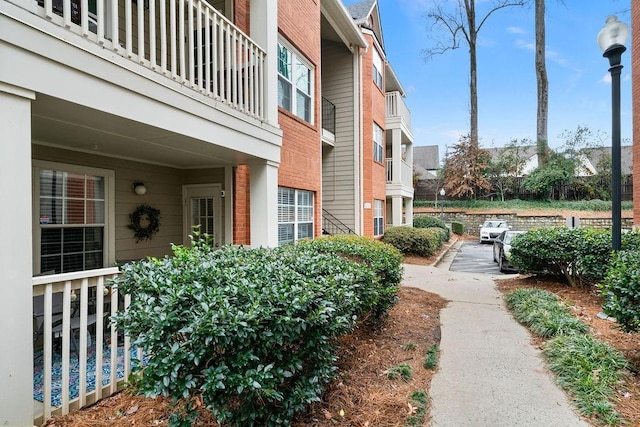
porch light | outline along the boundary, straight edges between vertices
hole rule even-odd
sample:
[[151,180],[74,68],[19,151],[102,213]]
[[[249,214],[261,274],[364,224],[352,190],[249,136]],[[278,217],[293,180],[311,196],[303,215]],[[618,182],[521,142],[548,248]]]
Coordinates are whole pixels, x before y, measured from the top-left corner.
[[136,182],[134,183],[133,184],[134,192],[139,195],[145,195],[147,190],[143,182]]

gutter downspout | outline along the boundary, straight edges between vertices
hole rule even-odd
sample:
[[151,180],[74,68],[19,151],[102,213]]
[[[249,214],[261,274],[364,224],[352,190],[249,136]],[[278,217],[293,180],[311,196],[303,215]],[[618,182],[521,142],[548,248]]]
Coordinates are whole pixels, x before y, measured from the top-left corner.
[[364,200],[363,189],[363,133],[362,112],[363,108],[362,81],[362,57],[366,52],[368,48],[358,48],[357,55],[354,55],[354,80],[355,84],[354,97],[354,104],[356,107],[354,110],[354,158],[356,162],[354,169],[358,171],[354,178],[355,194],[355,230],[358,235],[363,235],[364,225],[364,220],[362,212]]

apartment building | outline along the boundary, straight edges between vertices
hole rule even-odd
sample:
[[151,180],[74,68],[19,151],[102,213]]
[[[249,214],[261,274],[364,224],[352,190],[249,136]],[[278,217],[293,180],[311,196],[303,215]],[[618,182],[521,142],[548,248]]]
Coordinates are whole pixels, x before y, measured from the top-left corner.
[[[409,222],[408,189],[390,186],[411,159],[411,139],[401,86],[386,63],[376,2],[363,19],[378,22],[372,31],[337,0],[0,0],[0,126],[4,133],[0,161],[4,184],[0,188],[7,207],[0,212],[4,244],[0,259],[3,270],[0,339],[9,344],[0,356],[0,425],[34,425],[53,415],[80,408],[116,391],[131,370],[132,341],[108,325],[108,315],[126,306],[129,297],[105,286],[124,261],[169,255],[172,243],[189,244],[194,225],[212,237],[215,245],[273,246],[326,233],[322,217],[332,209],[354,233],[375,236],[383,233],[385,221]],[[325,100],[334,103],[333,117],[325,114]]]
[[413,216],[412,146],[413,142],[409,111],[404,101],[405,92],[386,57],[379,8],[376,0],[367,0],[346,6],[366,45],[358,54],[348,55],[344,47],[336,47],[330,37],[323,38],[323,57],[322,82],[324,102],[323,111],[335,112],[335,122],[327,121],[329,126],[324,125],[323,152],[323,227],[324,233],[345,232],[375,237],[383,235],[386,225],[411,225]]

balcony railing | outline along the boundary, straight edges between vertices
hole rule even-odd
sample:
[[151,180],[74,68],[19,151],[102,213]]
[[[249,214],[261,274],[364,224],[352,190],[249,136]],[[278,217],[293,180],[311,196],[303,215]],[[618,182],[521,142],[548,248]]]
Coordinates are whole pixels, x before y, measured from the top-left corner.
[[408,186],[413,186],[413,170],[411,166],[403,160],[401,162],[401,181],[399,182],[393,178],[393,158],[386,158],[386,178],[387,184],[402,184]]
[[400,117],[405,123],[408,128],[411,128],[411,114],[404,101],[400,93],[396,91],[386,93],[386,117],[389,118],[396,117]]
[[37,3],[40,16],[152,70],[207,96],[220,101],[251,116],[264,119],[265,113],[265,75],[265,51],[219,12],[204,0],[99,0],[92,2],[85,0],[33,0]]
[[336,109],[335,105],[325,98],[323,96],[322,101],[322,124],[323,138],[332,142],[333,142],[335,138],[336,126]]
[[[72,410],[79,409],[116,392],[119,384],[130,375],[132,364],[132,351],[129,338],[109,323],[109,317],[130,304],[130,295],[118,295],[117,288],[107,286],[108,282],[120,273],[117,267],[54,275],[33,277],[34,361],[34,399],[42,401],[42,405],[38,405],[34,414],[34,424],[40,425],[53,414],[65,414]],[[141,350],[134,350],[133,355],[141,361]]]

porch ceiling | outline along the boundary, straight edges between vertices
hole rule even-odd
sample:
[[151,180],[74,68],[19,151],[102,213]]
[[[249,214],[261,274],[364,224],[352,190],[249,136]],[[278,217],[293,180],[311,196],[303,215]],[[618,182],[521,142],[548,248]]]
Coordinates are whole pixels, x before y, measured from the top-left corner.
[[36,144],[49,145],[72,150],[145,162],[183,169],[216,167],[246,163],[250,158],[244,153],[235,151],[206,142],[114,115],[102,112],[60,99],[38,94],[37,99],[32,104],[32,138]]

